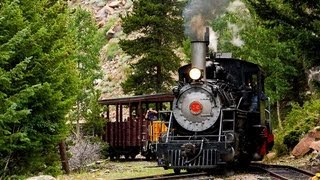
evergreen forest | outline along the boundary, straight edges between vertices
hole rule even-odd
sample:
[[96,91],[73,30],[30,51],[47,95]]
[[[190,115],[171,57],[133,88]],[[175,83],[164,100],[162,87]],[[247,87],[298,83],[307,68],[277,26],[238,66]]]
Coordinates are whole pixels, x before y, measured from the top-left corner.
[[[104,109],[98,102],[108,84],[97,83],[107,75],[110,82],[115,79],[112,72],[104,72],[102,68],[115,62],[126,65],[122,70],[123,79],[114,81],[122,88],[121,96],[139,95],[170,92],[176,81],[177,71],[180,66],[190,62],[190,42],[192,38],[189,34],[187,22],[201,13],[205,17],[204,26],[209,26],[216,36],[216,43],[213,48],[219,52],[232,52],[233,57],[240,58],[260,65],[266,74],[265,87],[266,94],[271,98],[272,120],[276,141],[273,151],[280,155],[288,154],[303,135],[320,124],[320,2],[305,0],[298,1],[288,0],[155,0],[133,0],[131,9],[120,13],[118,17],[99,22],[94,10],[83,6],[76,0],[69,1],[63,0],[0,0],[0,179],[13,178],[24,178],[40,174],[58,175],[71,172],[65,166],[62,151],[69,151],[66,147],[72,145],[70,137],[77,140],[84,139],[82,132],[89,136],[92,144],[99,143],[102,151],[108,147],[101,139],[106,121],[102,116]],[[121,27],[120,40],[116,41],[109,37],[111,27]],[[92,0],[89,4],[110,4],[119,1],[113,0]],[[81,162],[75,169],[80,171],[85,162]],[[82,121],[86,122],[84,127],[79,127]],[[65,154],[64,158],[70,158],[70,154]],[[121,53],[116,59],[114,53]],[[129,0],[123,0],[128,4]],[[105,9],[110,13],[111,9]],[[192,9],[193,4],[196,8]]]

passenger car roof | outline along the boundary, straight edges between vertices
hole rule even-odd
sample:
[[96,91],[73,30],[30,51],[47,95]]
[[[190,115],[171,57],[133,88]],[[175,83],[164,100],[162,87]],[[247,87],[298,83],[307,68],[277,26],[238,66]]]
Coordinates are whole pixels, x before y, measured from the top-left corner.
[[147,103],[164,102],[172,102],[174,98],[174,95],[172,94],[155,94],[151,95],[141,95],[125,97],[113,98],[104,99],[97,101],[100,103],[98,104],[109,105],[118,105],[116,104],[128,105],[132,103],[139,103],[139,102],[143,103]]

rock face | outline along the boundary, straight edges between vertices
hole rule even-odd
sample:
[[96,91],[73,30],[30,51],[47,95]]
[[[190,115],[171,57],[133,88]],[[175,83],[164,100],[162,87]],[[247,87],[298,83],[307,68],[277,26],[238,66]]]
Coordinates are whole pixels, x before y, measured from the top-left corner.
[[299,158],[303,156],[309,152],[310,150],[314,150],[320,152],[320,141],[317,140],[320,139],[320,134],[319,127],[316,128],[312,130],[306,135],[300,141],[294,148],[291,154],[297,158]]
[[119,7],[121,2],[116,0],[117,1],[113,1],[108,4],[110,6],[108,7],[114,8],[118,8]]
[[100,54],[101,68],[103,72],[103,78],[99,80],[97,84],[97,88],[101,90],[102,94],[100,98],[104,98],[117,97],[123,96],[123,92],[120,84],[124,81],[125,76],[124,72],[128,67],[128,62],[130,58],[122,52],[122,50],[116,45],[120,38],[125,40],[126,36],[122,31],[121,21],[120,16],[124,16],[132,11],[133,5],[133,0],[85,0],[79,1],[73,0],[68,2],[69,6],[73,6],[77,7],[79,6],[92,12],[95,19],[97,23],[97,27],[105,32],[105,39],[101,40],[106,42],[105,46],[101,49]]
[[[106,42],[105,46],[100,50],[100,65],[103,72],[103,78],[96,81],[97,83],[96,88],[101,90],[101,95],[100,99],[119,97],[124,96],[124,93],[121,87],[121,83],[124,82],[127,75],[131,73],[131,64],[137,63],[138,58],[134,59],[130,56],[124,53],[117,43],[122,39],[127,39],[131,40],[144,35],[140,32],[132,33],[129,36],[123,33],[122,21],[120,17],[124,17],[129,14],[133,11],[133,0],[71,0],[67,2],[69,6],[80,7],[89,11],[92,12],[97,24],[97,26],[105,35],[105,39],[100,40]],[[183,57],[182,53],[178,49],[175,53],[180,57]],[[175,80],[179,77],[174,76]]]

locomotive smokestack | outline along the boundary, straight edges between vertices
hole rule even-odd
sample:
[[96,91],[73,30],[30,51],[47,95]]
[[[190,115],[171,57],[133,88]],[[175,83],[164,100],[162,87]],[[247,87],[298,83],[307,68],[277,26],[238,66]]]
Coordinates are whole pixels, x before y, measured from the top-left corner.
[[192,68],[197,68],[201,70],[203,74],[203,80],[206,80],[206,57],[208,53],[209,37],[209,29],[207,26],[206,31],[203,37],[204,40],[192,41],[191,47],[192,51]]

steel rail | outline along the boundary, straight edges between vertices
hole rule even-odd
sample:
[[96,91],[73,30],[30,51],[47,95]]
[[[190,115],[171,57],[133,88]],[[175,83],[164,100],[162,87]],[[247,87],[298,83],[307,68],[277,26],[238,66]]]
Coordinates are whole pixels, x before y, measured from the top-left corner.
[[297,168],[291,166],[281,165],[276,165],[257,163],[252,163],[250,167],[255,168],[263,171],[266,172],[272,176],[279,179],[284,180],[289,180],[304,179],[308,179],[314,176],[315,176],[315,174],[311,172]]
[[205,172],[202,172],[198,173],[187,173],[175,174],[173,173],[160,175],[148,176],[140,177],[130,178],[120,179],[123,180],[161,180],[166,179],[164,180],[177,179],[181,179],[195,177],[204,176],[206,176],[209,175]]

